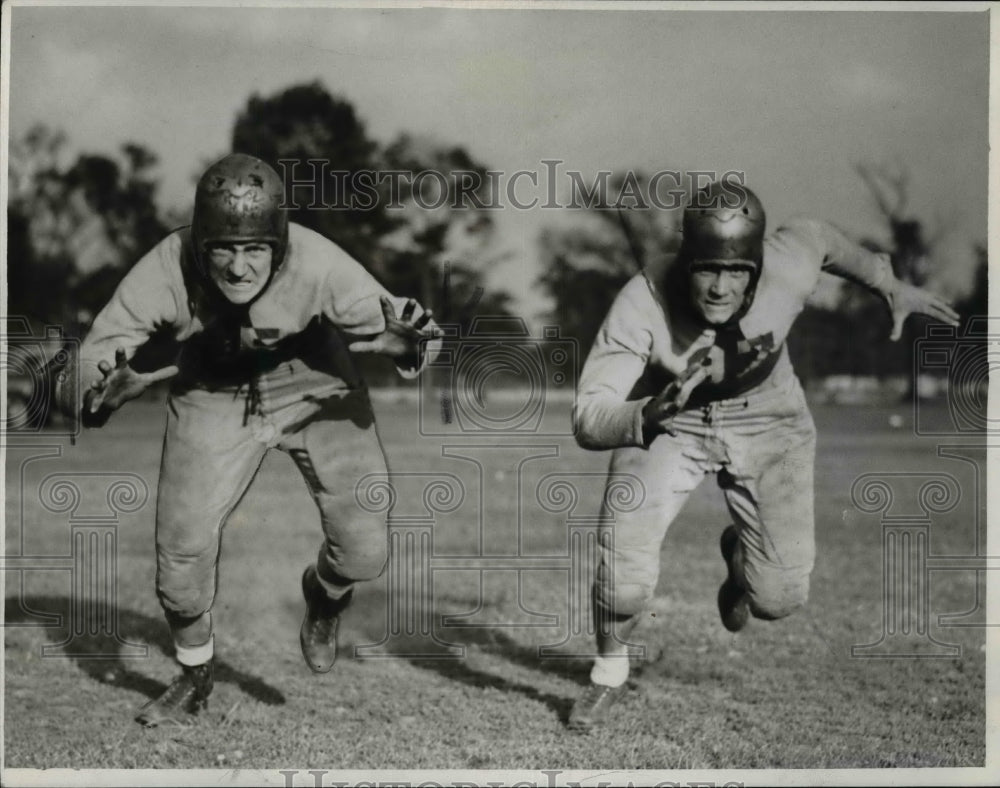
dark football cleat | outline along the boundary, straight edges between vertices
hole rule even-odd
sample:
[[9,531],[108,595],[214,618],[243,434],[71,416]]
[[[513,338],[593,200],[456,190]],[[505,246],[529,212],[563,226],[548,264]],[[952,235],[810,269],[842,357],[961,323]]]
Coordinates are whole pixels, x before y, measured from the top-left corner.
[[303,655],[307,665],[314,673],[322,674],[331,671],[337,656],[337,634],[340,616],[350,603],[353,589],[337,600],[330,599],[320,583],[315,566],[308,566],[302,577],[302,586],[307,608],[300,630],[300,643]]
[[183,672],[167,688],[161,695],[145,704],[139,711],[136,717],[136,721],[147,727],[155,727],[164,723],[189,724],[191,716],[207,708],[207,700],[214,686],[212,661],[196,666],[182,666]]
[[568,720],[568,729],[579,732],[588,732],[602,725],[605,721],[609,710],[624,693],[626,688],[625,684],[615,687],[591,683],[574,705]]
[[720,587],[717,600],[720,616],[724,627],[731,632],[737,632],[744,628],[748,620],[749,612],[746,590],[737,579],[733,563],[739,537],[735,526],[731,525],[725,528],[720,539],[720,548],[728,570],[727,578]]

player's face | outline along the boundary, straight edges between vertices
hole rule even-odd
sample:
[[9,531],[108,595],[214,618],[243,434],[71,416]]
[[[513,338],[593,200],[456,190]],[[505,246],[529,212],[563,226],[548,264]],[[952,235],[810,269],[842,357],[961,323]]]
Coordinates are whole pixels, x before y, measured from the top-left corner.
[[257,296],[266,285],[271,272],[273,250],[269,244],[258,242],[228,243],[213,244],[207,248],[208,269],[212,280],[224,296],[231,302],[237,304],[247,303]]
[[690,266],[691,296],[695,309],[706,322],[715,325],[724,324],[740,309],[751,280],[753,263],[737,261],[698,260]]

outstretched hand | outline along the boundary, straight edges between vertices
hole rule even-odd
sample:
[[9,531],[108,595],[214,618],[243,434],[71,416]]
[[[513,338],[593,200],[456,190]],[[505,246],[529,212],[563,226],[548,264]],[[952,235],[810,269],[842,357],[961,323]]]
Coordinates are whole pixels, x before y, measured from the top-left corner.
[[886,295],[887,304],[892,317],[892,328],[890,339],[895,342],[901,337],[904,321],[911,314],[924,314],[942,321],[952,326],[959,326],[959,315],[951,306],[942,299],[930,292],[898,280]]
[[390,357],[401,367],[419,367],[418,361],[420,342],[439,336],[441,332],[436,326],[429,325],[432,315],[430,310],[422,312],[418,317],[414,318],[417,302],[413,299],[407,299],[401,315],[397,317],[394,305],[388,296],[380,296],[380,304],[385,324],[384,330],[369,340],[362,340],[351,343],[348,347],[351,352],[379,353]]
[[177,366],[171,365],[149,373],[138,373],[129,366],[125,350],[117,348],[114,368],[108,361],[102,361],[97,365],[104,378],[92,382],[86,397],[85,410],[90,414],[96,414],[101,411],[108,413],[117,409],[126,402],[139,396],[151,385],[159,381],[167,379],[177,374],[179,370]]
[[677,434],[671,425],[673,418],[684,408],[693,390],[709,376],[709,368],[701,363],[695,363],[684,374],[666,386],[662,392],[647,403],[643,409],[643,418],[644,430],[653,433],[666,432],[671,435]]

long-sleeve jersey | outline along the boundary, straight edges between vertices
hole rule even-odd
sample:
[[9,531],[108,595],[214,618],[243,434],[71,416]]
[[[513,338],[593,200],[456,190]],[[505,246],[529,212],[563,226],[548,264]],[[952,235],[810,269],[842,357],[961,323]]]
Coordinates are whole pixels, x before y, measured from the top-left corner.
[[[134,265],[96,318],[80,349],[80,378],[83,391],[101,376],[97,365],[102,359],[114,365],[116,349],[123,348],[128,359],[155,334],[163,332],[180,344],[178,386],[212,388],[234,387],[249,381],[266,385],[269,372],[282,364],[295,364],[294,389],[279,392],[282,400],[337,393],[361,386],[344,341],[374,335],[386,328],[378,298],[389,295],[399,315],[406,299],[391,296],[365,269],[338,246],[317,233],[292,222],[286,254],[263,291],[248,307],[230,304],[216,290],[194,260],[188,227],[171,233]],[[414,376],[417,370],[399,370],[406,377]],[[289,376],[274,375],[285,386]],[[63,401],[63,408],[70,409],[74,404]]]
[[[646,445],[643,433],[643,407],[682,372],[682,357],[706,327],[694,320],[690,310],[671,308],[672,299],[658,289],[665,278],[644,272],[633,277],[618,294],[598,333],[580,376],[574,422],[578,442],[586,448],[599,449]],[[786,345],[786,337],[823,271],[831,272],[879,293],[891,284],[892,272],[887,259],[863,249],[826,223],[800,218],[787,223],[765,239],[762,269],[752,305],[739,321],[739,338],[728,351],[724,361],[715,367],[711,381],[696,388],[688,407],[708,401],[739,396],[785,383],[793,373]]]

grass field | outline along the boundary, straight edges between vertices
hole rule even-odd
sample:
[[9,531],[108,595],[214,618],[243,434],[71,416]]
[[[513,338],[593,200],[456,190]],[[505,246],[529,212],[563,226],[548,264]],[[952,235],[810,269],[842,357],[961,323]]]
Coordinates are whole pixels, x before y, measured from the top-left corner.
[[[190,726],[145,730],[132,721],[134,710],[165,687],[177,671],[154,591],[153,518],[163,412],[156,402],[133,403],[107,426],[48,458],[41,446],[7,449],[7,556],[31,556],[6,573],[5,767],[317,769],[615,769],[810,768],[982,766],[985,758],[985,649],[982,572],[960,566],[927,573],[927,633],[910,632],[904,657],[876,659],[852,656],[852,646],[877,642],[883,633],[882,530],[879,515],[860,512],[851,501],[851,483],[864,473],[947,473],[955,478],[962,496],[954,510],[932,517],[929,533],[930,556],[975,555],[977,517],[986,511],[975,499],[974,464],[937,456],[938,439],[914,437],[906,409],[818,407],[817,522],[818,555],[808,608],[781,622],[755,622],[735,636],[719,624],[714,597],[725,572],[716,544],[727,514],[713,480],[701,486],[665,539],[657,600],[637,635],[647,648],[607,729],[585,737],[564,729],[570,705],[588,680],[590,637],[576,626],[567,592],[571,571],[560,569],[522,571],[520,593],[510,557],[520,537],[520,556],[548,557],[553,567],[566,552],[568,513],[543,509],[533,491],[549,473],[595,474],[574,476],[579,499],[569,515],[581,519],[596,511],[607,454],[581,452],[569,438],[475,439],[418,437],[413,402],[389,398],[376,404],[383,441],[394,472],[451,474],[465,488],[464,500],[433,519],[433,630],[439,641],[465,648],[457,660],[439,642],[437,658],[418,658],[419,626],[386,639],[400,592],[384,577],[361,588],[344,624],[344,657],[327,677],[311,676],[300,657],[297,636],[302,610],[298,576],[319,545],[319,522],[304,485],[289,458],[273,452],[225,531],[216,613],[217,686],[208,711]],[[72,613],[70,510],[42,494],[52,474],[70,474],[84,493],[76,517],[102,513],[110,478],[134,473],[149,485],[150,499],[136,511],[122,515],[116,532],[117,632],[122,642],[83,630],[70,641],[78,656],[43,655],[43,648],[66,642],[81,615]],[[911,479],[894,477],[894,514],[919,512]],[[477,553],[479,541],[504,569],[463,569],[461,556]],[[421,509],[407,497],[425,477],[406,477],[395,514]],[[931,638],[958,649],[949,657],[933,659]],[[942,626],[938,616],[964,613],[964,627]],[[480,463],[443,456],[445,444]],[[556,656],[540,657],[538,646],[559,643]],[[889,427],[889,414],[902,414],[902,428]],[[360,659],[350,646],[370,646]],[[469,449],[492,442],[506,449]]]

